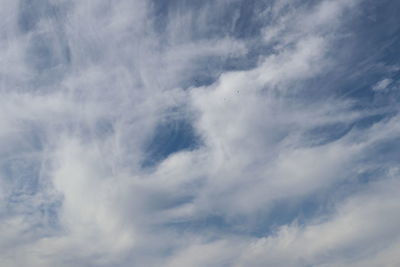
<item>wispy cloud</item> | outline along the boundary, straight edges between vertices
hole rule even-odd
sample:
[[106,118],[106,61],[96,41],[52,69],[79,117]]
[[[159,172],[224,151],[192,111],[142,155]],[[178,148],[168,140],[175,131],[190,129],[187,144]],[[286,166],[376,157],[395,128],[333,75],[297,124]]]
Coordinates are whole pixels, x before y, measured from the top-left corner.
[[[0,168],[0,265],[9,266],[316,266],[393,266],[399,263],[399,200],[395,190],[399,184],[399,138],[397,45],[395,35],[400,29],[393,24],[397,17],[387,6],[399,9],[400,5],[388,0],[378,3],[370,0],[270,1],[257,0],[185,1],[128,1],[3,0],[0,14]],[[386,25],[387,32],[382,33],[380,25]]]

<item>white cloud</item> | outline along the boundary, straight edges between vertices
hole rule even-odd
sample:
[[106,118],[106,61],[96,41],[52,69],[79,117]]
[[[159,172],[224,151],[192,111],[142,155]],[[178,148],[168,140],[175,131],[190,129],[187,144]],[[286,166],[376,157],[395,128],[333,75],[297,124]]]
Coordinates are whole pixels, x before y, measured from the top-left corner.
[[[398,115],[361,128],[359,121],[370,121],[371,116],[385,114],[381,109],[357,110],[353,101],[332,96],[320,97],[312,95],[318,90],[312,82],[323,78],[335,65],[336,38],[340,35],[343,21],[357,9],[360,1],[327,0],[307,3],[299,1],[275,1],[269,6],[257,11],[254,20],[263,22],[261,36],[242,39],[232,33],[245,18],[238,8],[234,13],[236,17],[223,25],[217,24],[221,9],[236,7],[241,1],[204,2],[198,7],[185,3],[168,13],[161,30],[154,28],[159,18],[153,13],[157,1],[37,1],[42,10],[29,29],[21,30],[19,9],[27,2],[5,1],[0,15],[8,15],[0,30],[0,156],[3,163],[0,167],[0,264],[7,266],[231,266],[382,266],[398,263],[398,198],[395,190],[398,186],[398,172],[391,154],[375,155],[399,136]],[[146,147],[158,124],[172,118],[189,120],[201,140],[198,148],[172,154],[151,168],[142,168]],[[313,197],[321,210],[300,222],[298,213],[288,211],[284,219],[273,213],[282,207],[302,208]],[[245,60],[257,53],[255,66],[229,70],[229,60]],[[207,66],[206,74],[212,76],[208,86],[192,83],[203,63]],[[358,181],[375,166],[380,166],[371,182]],[[383,90],[393,82],[385,78],[374,86],[375,90]],[[225,34],[215,33],[219,26]]]
[[388,88],[389,85],[392,84],[393,80],[391,79],[385,78],[387,79],[384,79],[378,82],[374,85],[372,89],[375,91],[382,91]]
[[397,195],[392,189],[398,182],[395,176],[393,180],[389,179],[374,185],[372,190],[367,190],[357,194],[338,206],[336,214],[324,221],[306,226],[291,225],[283,227],[273,236],[258,240],[244,253],[243,262],[238,266],[257,266],[261,264],[271,264],[278,263],[283,266],[305,266],[309,265],[318,266],[359,266],[361,261],[370,266],[389,266],[400,259],[382,258],[376,263],[365,263],[366,259],[374,259],[376,254],[380,254],[382,249],[388,246],[396,246],[399,237],[395,230],[399,217],[391,211],[399,209]]

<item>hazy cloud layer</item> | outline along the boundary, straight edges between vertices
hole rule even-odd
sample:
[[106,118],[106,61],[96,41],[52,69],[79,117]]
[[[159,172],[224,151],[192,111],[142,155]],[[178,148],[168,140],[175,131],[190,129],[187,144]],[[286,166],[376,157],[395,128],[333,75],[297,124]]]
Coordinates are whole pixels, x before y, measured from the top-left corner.
[[155,0],[74,1],[56,0],[1,0],[0,16],[0,265],[9,267],[96,266],[393,266],[400,266],[400,167],[400,116],[398,112],[400,96],[400,42],[399,3],[393,0],[263,0],[173,1]]

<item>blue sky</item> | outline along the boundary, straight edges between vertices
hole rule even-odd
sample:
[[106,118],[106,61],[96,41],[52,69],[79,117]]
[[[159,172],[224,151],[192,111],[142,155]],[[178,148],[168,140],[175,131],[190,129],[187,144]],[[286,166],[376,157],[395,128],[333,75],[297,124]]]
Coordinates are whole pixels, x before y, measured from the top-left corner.
[[202,266],[320,266],[400,266],[400,197],[399,193],[400,125],[399,105],[400,95],[400,3],[393,0],[202,0],[99,0],[1,0],[0,14],[0,265],[10,267],[78,266],[85,267],[169,266],[173,267]]

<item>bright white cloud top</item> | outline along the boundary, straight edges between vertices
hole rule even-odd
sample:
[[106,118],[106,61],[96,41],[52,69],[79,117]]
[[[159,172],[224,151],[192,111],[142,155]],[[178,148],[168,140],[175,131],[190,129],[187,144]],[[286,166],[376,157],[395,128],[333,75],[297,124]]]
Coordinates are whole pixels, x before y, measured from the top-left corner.
[[203,0],[99,0],[1,0],[0,7],[0,267],[26,267],[197,266],[367,266],[400,266],[400,116],[398,112],[400,96],[400,22],[398,18],[400,3],[394,0]]

